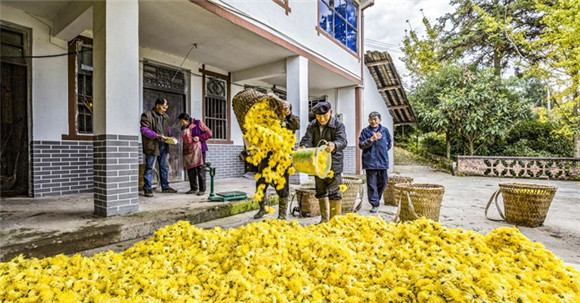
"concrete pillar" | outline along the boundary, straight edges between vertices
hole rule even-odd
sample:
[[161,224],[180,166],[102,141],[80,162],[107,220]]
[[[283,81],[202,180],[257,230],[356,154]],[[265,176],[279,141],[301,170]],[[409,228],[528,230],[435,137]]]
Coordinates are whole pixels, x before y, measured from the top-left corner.
[[[300,130],[296,132],[297,142],[298,143],[306,131],[309,122],[308,117],[308,59],[301,56],[295,56],[286,58],[286,81],[287,99],[292,105],[294,114],[298,115],[301,121]],[[308,175],[300,173],[298,179],[297,177],[291,178],[291,183],[306,183],[308,180]]]
[[139,107],[139,19],[138,0],[130,0],[118,1],[93,1],[93,61],[94,113],[94,213],[103,216],[119,215],[138,212],[138,167],[139,145],[138,141],[140,112]]
[[363,87],[355,87],[355,136],[356,140],[355,145],[355,150],[356,148],[355,155],[356,159],[355,174],[363,174],[362,163],[362,152],[358,145],[358,139],[361,132],[363,128],[363,113],[362,115],[363,107]]

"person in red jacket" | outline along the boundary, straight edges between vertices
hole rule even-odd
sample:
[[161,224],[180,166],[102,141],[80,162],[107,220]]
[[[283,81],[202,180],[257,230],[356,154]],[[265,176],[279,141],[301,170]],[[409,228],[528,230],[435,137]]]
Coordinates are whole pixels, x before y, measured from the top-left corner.
[[196,194],[200,196],[204,195],[206,190],[206,174],[205,169],[207,146],[206,141],[212,137],[212,131],[200,120],[195,119],[186,113],[182,113],[177,117],[180,121],[182,133],[183,149],[184,169],[187,171],[190,184],[190,189],[186,194]]

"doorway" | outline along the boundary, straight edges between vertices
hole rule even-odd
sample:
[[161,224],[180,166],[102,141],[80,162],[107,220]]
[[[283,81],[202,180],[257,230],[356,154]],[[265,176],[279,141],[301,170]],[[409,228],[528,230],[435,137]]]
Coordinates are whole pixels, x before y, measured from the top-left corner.
[[179,114],[185,111],[185,95],[155,90],[145,88],[143,95],[143,111],[147,111],[153,108],[157,98],[164,98],[167,100],[169,107],[166,113],[170,119],[170,127],[173,133],[173,136],[178,139],[178,145],[170,145],[168,157],[169,169],[168,177],[170,182],[175,181],[183,181],[183,160],[181,154],[181,147],[182,143],[181,138],[181,127],[178,118]]
[[4,197],[29,195],[29,146],[28,105],[29,99],[28,84],[28,60],[24,57],[29,53],[27,47],[27,32],[1,25],[1,51],[2,55],[1,66],[1,99],[0,103],[1,113],[0,140],[1,144],[0,155],[0,196]]

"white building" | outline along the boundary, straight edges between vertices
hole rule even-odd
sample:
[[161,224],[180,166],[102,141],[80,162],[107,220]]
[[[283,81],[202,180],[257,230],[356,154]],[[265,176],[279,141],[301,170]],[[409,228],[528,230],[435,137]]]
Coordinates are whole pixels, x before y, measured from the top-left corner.
[[[176,0],[162,1],[109,0],[101,1],[2,1],[0,5],[2,61],[2,193],[21,194],[37,197],[94,191],[95,213],[105,216],[138,212],[138,172],[141,157],[139,123],[140,113],[151,108],[156,98],[162,96],[168,99],[170,106],[168,113],[175,119],[174,130],[179,135],[177,115],[183,111],[201,119],[212,129],[214,137],[209,143],[208,159],[217,170],[218,179],[243,176],[245,165],[238,155],[244,148],[240,129],[231,108],[231,97],[248,85],[285,95],[303,122],[297,140],[306,130],[309,107],[318,100],[327,99],[346,126],[349,145],[345,152],[345,173],[361,173],[360,152],[356,146],[359,130],[367,125],[366,116],[375,109],[383,114],[383,124],[393,132],[393,123],[406,123],[414,120],[405,98],[390,100],[387,93],[395,92],[404,97],[398,76],[389,71],[388,59],[379,60],[367,69],[363,57],[364,10],[373,5],[373,0],[262,0],[258,1],[224,0],[196,1]],[[179,149],[174,147],[170,157],[170,180],[180,181],[184,179]],[[400,86],[387,83],[381,84],[381,79],[390,79]],[[404,102],[390,111],[386,106]],[[411,113],[399,118],[397,112]]]

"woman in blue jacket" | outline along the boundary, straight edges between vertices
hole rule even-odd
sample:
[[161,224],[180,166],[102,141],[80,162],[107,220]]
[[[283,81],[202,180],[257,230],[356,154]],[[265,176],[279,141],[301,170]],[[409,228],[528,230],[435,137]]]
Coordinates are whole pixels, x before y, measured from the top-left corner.
[[367,178],[367,187],[368,199],[372,207],[371,212],[374,213],[378,212],[379,203],[388,180],[388,176],[387,171],[389,167],[389,161],[388,152],[392,146],[392,141],[390,133],[387,128],[381,125],[381,117],[380,113],[374,111],[369,114],[369,126],[363,129],[359,137],[359,146],[362,150],[362,159],[363,169],[365,169]]

